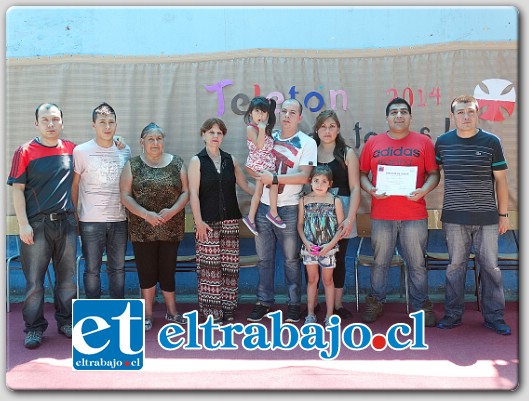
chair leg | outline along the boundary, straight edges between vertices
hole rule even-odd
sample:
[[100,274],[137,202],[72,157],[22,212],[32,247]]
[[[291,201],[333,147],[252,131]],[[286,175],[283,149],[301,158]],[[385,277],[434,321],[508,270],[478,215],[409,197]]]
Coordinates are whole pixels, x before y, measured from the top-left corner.
[[77,299],[79,299],[80,293],[80,269],[81,257],[78,257],[76,263],[76,291]]
[[6,269],[6,293],[7,309],[7,313],[11,312],[10,311],[10,269],[9,264],[7,264]]
[[405,273],[402,266],[401,265],[400,274],[400,282],[399,293],[399,297],[402,298],[402,293],[403,285],[405,282]]
[[[10,311],[10,269],[11,271],[10,265],[11,259],[9,259],[6,264],[6,299],[7,313],[11,312]],[[48,280],[52,293],[52,297],[54,297],[55,290],[53,281],[52,281],[50,272],[48,267],[48,269],[46,272],[46,276]]]
[[358,266],[356,260],[354,265],[355,279],[355,292],[356,308],[356,312],[359,312],[359,292],[358,273]]
[[14,255],[6,259],[6,297],[7,313],[11,312],[10,311],[10,280],[11,262],[14,260],[19,260],[20,256],[19,253],[18,255]]
[[407,266],[408,265],[404,264],[401,269],[405,270],[404,271],[405,288],[406,304],[406,309],[408,315],[410,313],[409,300],[409,294],[408,275],[408,271]]

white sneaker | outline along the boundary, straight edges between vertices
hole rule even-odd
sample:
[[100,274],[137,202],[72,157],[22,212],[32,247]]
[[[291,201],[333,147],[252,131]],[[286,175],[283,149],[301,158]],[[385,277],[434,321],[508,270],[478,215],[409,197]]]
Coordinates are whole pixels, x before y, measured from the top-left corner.
[[308,314],[306,318],[305,319],[305,325],[315,323],[317,323],[317,318],[315,314]]

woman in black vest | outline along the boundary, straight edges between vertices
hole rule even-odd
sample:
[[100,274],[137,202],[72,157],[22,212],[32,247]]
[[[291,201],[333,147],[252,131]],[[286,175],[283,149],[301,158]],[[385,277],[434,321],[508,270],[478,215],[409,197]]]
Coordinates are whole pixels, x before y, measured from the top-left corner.
[[198,278],[198,294],[199,310],[203,317],[213,316],[215,323],[234,321],[234,313],[237,307],[239,268],[239,220],[242,216],[238,206],[235,185],[239,185],[244,191],[252,195],[255,187],[250,187],[244,173],[233,156],[221,150],[220,147],[227,132],[226,124],[219,118],[210,118],[203,123],[200,131],[205,144],[205,148],[191,159],[188,172],[190,196],[190,203],[195,223],[196,237],[196,254]]
[[[358,158],[352,148],[348,146],[340,132],[340,122],[335,111],[331,110],[324,110],[317,116],[313,130],[313,137],[318,145],[318,165],[327,165],[333,173],[333,185],[331,192],[340,197],[344,208],[344,220],[340,226],[342,230],[342,236],[338,244],[339,250],[336,254],[336,266],[332,273],[335,286],[335,301],[334,314],[338,315],[343,319],[352,318],[352,313],[343,306],[343,291],[346,273],[345,260],[349,239],[357,236],[356,217],[360,202],[360,175]],[[315,305],[315,311],[321,309],[316,298]]]

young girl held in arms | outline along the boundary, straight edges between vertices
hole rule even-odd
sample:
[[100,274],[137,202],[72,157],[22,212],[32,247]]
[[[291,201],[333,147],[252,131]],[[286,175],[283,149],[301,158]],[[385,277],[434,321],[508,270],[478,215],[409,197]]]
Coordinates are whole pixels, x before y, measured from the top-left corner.
[[[276,119],[275,113],[276,103],[274,99],[268,99],[259,95],[251,100],[249,107],[244,116],[244,121],[247,126],[246,130],[249,153],[245,167],[248,173],[255,178],[256,173],[266,170],[275,171],[275,164],[274,141],[272,137],[272,129],[275,125]],[[249,229],[255,235],[259,235],[255,223],[255,217],[263,190],[263,184],[257,179],[255,186],[255,192],[252,198],[248,215],[243,218],[243,221]],[[280,228],[286,228],[285,224],[278,215],[277,206],[278,185],[270,185],[270,210],[266,216],[273,224]]]

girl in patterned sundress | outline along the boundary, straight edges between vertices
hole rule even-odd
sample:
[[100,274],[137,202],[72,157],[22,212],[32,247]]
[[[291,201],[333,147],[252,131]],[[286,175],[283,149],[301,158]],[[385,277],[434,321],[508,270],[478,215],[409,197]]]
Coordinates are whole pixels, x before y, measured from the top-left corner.
[[[251,100],[249,107],[244,116],[244,121],[247,126],[246,132],[247,136],[247,144],[249,151],[245,167],[247,172],[254,178],[257,173],[266,170],[275,172],[276,168],[276,159],[274,151],[274,141],[272,137],[272,129],[275,125],[276,119],[275,113],[276,103],[274,99],[268,99],[259,95]],[[250,209],[248,215],[243,217],[243,221],[252,233],[257,236],[258,232],[255,223],[255,217],[263,190],[263,184],[257,179],[255,186],[255,192],[251,200]],[[285,224],[278,215],[277,207],[278,185],[271,185],[270,190],[270,210],[266,217],[275,225],[280,228],[286,228]]]
[[325,293],[326,311],[325,326],[329,325],[329,318],[333,315],[334,307],[334,293],[333,270],[337,264],[335,255],[338,250],[338,243],[340,236],[339,226],[342,222],[344,217],[342,202],[339,197],[335,197],[329,190],[332,185],[332,171],[328,166],[320,165],[314,168],[310,177],[312,192],[300,198],[298,212],[298,222],[297,229],[303,244],[301,251],[301,256],[308,272],[307,289],[307,316],[305,320],[305,324],[318,322],[314,313],[315,303],[315,298],[319,276],[319,265],[322,269],[322,279]]

